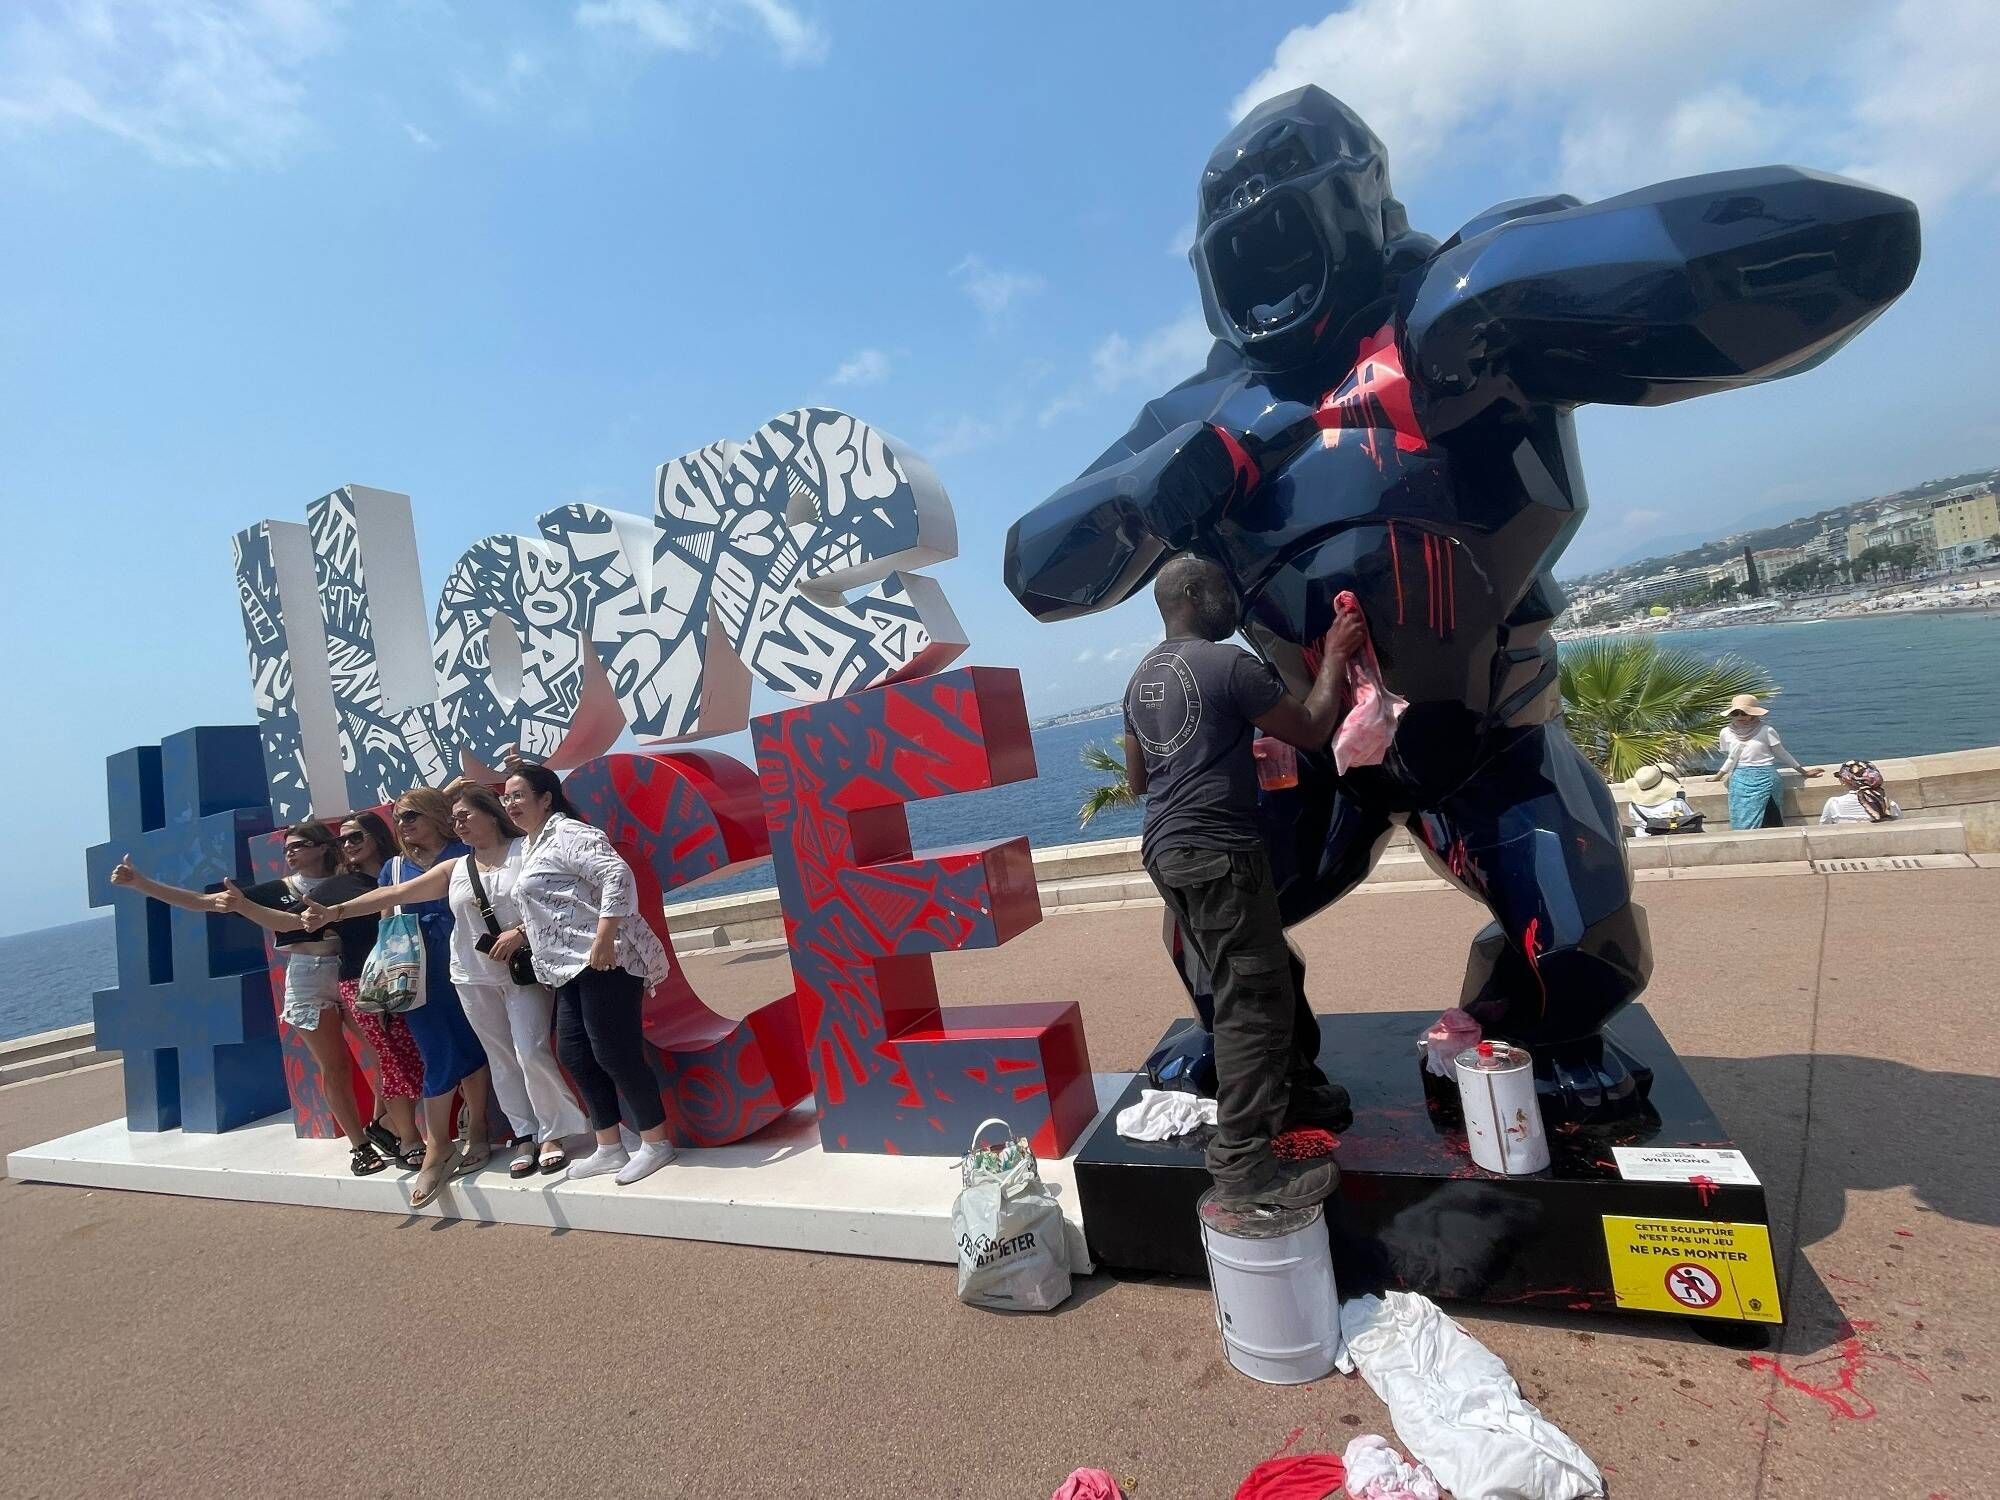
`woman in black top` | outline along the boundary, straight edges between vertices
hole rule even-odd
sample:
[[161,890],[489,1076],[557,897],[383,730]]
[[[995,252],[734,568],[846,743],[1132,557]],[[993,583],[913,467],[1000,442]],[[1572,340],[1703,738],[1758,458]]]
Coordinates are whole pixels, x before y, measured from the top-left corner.
[[320,1071],[322,1091],[351,1148],[351,1171],[359,1177],[381,1171],[387,1164],[366,1135],[353,1088],[352,1067],[342,1021],[353,1017],[352,1002],[361,967],[374,942],[377,921],[373,916],[344,921],[334,927],[305,932],[296,914],[310,899],[330,903],[372,890],[372,883],[341,870],[339,848],[334,833],[323,823],[308,820],[287,830],[284,848],[289,875],[241,890],[228,880],[220,893],[196,892],[149,879],[134,868],[128,854],[112,872],[111,881],[178,908],[203,912],[235,912],[277,934],[275,941],[286,953],[286,978],[281,1018],[299,1031]]

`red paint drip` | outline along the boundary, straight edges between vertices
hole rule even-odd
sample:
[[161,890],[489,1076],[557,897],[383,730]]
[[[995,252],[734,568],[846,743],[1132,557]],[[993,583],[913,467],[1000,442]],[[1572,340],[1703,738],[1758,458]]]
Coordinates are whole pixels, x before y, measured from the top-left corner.
[[1542,1015],[1546,1015],[1547,997],[1546,985],[1539,971],[1539,958],[1543,948],[1540,937],[1540,916],[1530,919],[1524,932],[1522,942],[1524,956],[1537,981],[1541,999]]
[[1710,1177],[1704,1174],[1694,1174],[1689,1178],[1690,1185],[1696,1189],[1700,1208],[1706,1209],[1712,1196],[1718,1191],[1719,1185]]
[[1758,1355],[1749,1357],[1748,1366],[1755,1371],[1769,1371],[1784,1385],[1826,1406],[1831,1418],[1866,1421],[1878,1414],[1875,1405],[1855,1387],[1859,1376],[1867,1371],[1871,1358],[1881,1358],[1928,1384],[1929,1377],[1902,1360],[1865,1349],[1860,1336],[1877,1328],[1873,1322],[1854,1320],[1839,1325],[1840,1343],[1828,1359],[1839,1361],[1836,1377],[1830,1384],[1815,1384],[1787,1367],[1777,1358]]
[[1392,571],[1395,587],[1398,625],[1405,624],[1405,602],[1402,583],[1396,523],[1390,520],[1387,526],[1392,562]]
[[1303,1435],[1305,1429],[1301,1427],[1293,1427],[1281,1445],[1272,1453],[1271,1457],[1276,1458],[1282,1456],[1293,1447]]
[[1447,538],[1440,541],[1444,554],[1446,577],[1446,589],[1445,594],[1449,617],[1447,629],[1455,634],[1456,623],[1455,612],[1455,540]]
[[1261,478],[1258,467],[1237,438],[1224,428],[1211,424],[1212,428],[1220,439],[1230,459],[1236,483],[1236,488],[1230,500],[1249,494]]

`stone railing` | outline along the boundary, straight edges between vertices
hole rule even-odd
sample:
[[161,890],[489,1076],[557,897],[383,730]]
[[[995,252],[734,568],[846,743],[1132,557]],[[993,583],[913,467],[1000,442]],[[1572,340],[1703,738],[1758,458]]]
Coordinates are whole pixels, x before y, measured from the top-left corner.
[[[1634,870],[1797,862],[1811,858],[1946,854],[2000,851],[2000,747],[1876,762],[1905,816],[1897,825],[1853,825],[1805,837],[1827,798],[1843,790],[1829,775],[1809,782],[1789,772],[1782,777],[1787,829],[1735,834],[1728,830],[1727,789],[1711,778],[1693,777],[1684,782],[1687,799],[1706,816],[1709,834],[1631,841]],[[1145,898],[1153,893],[1139,860],[1139,839],[1125,838],[1039,848],[1032,855],[1045,911],[1083,908]],[[775,890],[763,890],[677,902],[667,908],[677,948],[684,950],[782,937],[782,915]],[[1404,830],[1398,828],[1367,883],[1377,887],[1431,879],[1434,874]],[[1623,821],[1631,789],[1622,782],[1612,788]]]

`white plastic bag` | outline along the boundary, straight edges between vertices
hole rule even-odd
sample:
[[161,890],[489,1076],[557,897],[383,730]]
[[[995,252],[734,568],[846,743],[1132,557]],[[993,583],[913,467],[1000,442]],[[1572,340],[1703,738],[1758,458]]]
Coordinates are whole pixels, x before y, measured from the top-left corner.
[[[1038,1311],[1053,1309],[1069,1296],[1071,1289],[1066,1228],[1060,1208],[1040,1179],[1036,1159],[1026,1139],[1014,1137],[1005,1119],[987,1119],[976,1129],[962,1167],[963,1186],[953,1208],[953,1229],[959,1255],[958,1298],[967,1304],[1005,1310]],[[998,1124],[1009,1134],[998,1148],[979,1145],[989,1126]]]

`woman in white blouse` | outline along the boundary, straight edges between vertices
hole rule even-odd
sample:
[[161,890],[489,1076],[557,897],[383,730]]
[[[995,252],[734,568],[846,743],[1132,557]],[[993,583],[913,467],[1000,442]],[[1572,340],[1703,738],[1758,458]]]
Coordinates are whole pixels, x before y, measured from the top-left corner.
[[1782,825],[1778,766],[1787,766],[1812,779],[1824,774],[1821,769],[1804,767],[1783,744],[1754,694],[1739,694],[1731,701],[1717,745],[1724,758],[1715,775],[1727,784],[1731,827],[1740,830]]
[[[636,882],[602,831],[575,817],[555,773],[540,765],[520,765],[507,778],[500,802],[525,835],[525,856],[513,891],[523,920],[494,943],[491,956],[503,961],[520,941],[528,945],[537,977],[556,992],[557,1051],[582,1095],[598,1144],[594,1154],[569,1166],[571,1179],[613,1173],[618,1184],[634,1183],[674,1159],[660,1088],[649,1062],[640,1020],[644,996],[670,970],[664,947],[638,913]],[[642,1142],[638,1153],[627,1155],[619,1131],[621,1094]]]

